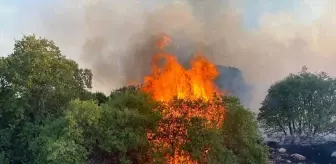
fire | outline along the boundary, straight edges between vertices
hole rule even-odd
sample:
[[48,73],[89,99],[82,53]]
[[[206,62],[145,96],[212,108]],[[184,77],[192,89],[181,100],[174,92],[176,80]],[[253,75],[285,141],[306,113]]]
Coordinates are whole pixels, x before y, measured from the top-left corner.
[[[202,99],[207,101],[211,99],[214,95],[214,93],[219,93],[219,92],[213,82],[218,75],[219,74],[214,64],[213,64],[199,54],[191,61],[191,69],[186,69],[179,63],[174,55],[167,53],[162,52],[155,55],[153,59],[152,67],[152,71],[150,76],[145,77],[144,85],[142,89],[147,92],[151,94],[154,99],[162,101],[168,101],[176,97],[179,99],[186,99],[191,100]],[[165,35],[162,40],[161,40],[156,44],[161,50],[171,42],[171,39]],[[165,62],[161,68],[159,63],[160,59],[165,59]]]
[[[213,82],[219,73],[214,65],[200,54],[196,54],[194,59],[190,61],[191,68],[187,69],[182,66],[174,55],[164,52],[165,47],[172,42],[171,38],[167,35],[164,35],[156,44],[160,51],[153,57],[152,64],[151,74],[144,78],[144,82],[141,89],[151,95],[156,100],[161,101],[164,105],[164,109],[159,109],[163,115],[163,119],[158,126],[158,131],[156,135],[152,134],[148,134],[149,140],[154,143],[156,151],[162,151],[171,148],[171,152],[165,153],[166,163],[173,164],[182,164],[180,163],[190,164],[199,163],[193,160],[188,153],[183,151],[181,148],[188,140],[186,125],[183,121],[183,119],[189,120],[193,117],[199,117],[208,120],[208,126],[220,126],[224,118],[224,110],[221,104],[214,103],[215,94],[220,94]],[[200,100],[207,103],[206,109],[201,109],[201,104],[188,105],[184,102],[190,102],[192,103]],[[183,100],[182,105],[177,105],[173,103],[175,97],[176,99]],[[164,60],[163,65],[159,62]],[[203,151],[206,155],[206,150]]]

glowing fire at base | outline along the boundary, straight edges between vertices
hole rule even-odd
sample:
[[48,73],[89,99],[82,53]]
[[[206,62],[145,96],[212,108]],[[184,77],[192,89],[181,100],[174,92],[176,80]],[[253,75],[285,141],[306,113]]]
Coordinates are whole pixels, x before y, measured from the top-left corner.
[[[162,101],[164,105],[164,109],[159,109],[163,115],[163,119],[158,126],[158,133],[154,139],[152,134],[148,134],[148,138],[156,146],[156,150],[164,151],[164,149],[169,148],[173,151],[165,153],[166,163],[173,164],[188,164],[199,163],[196,161],[192,160],[189,154],[181,149],[182,145],[188,141],[187,130],[181,118],[189,119],[196,116],[208,120],[208,126],[213,126],[217,127],[221,125],[223,121],[225,111],[222,105],[214,102],[215,94],[220,94],[213,82],[218,75],[218,72],[215,65],[200,55],[197,55],[191,62],[191,69],[186,69],[180,65],[175,56],[164,52],[163,51],[164,47],[172,41],[166,34],[160,41],[155,45],[161,49],[162,53],[159,53],[154,56],[151,75],[146,77],[143,85],[142,90],[150,94],[155,100]],[[172,103],[174,97],[191,102],[197,100],[201,100],[207,102],[206,107],[201,109],[200,105],[188,105],[185,103],[178,105]],[[160,59],[165,59],[165,63],[161,67],[158,63]],[[206,154],[207,150],[205,148],[204,153]]]

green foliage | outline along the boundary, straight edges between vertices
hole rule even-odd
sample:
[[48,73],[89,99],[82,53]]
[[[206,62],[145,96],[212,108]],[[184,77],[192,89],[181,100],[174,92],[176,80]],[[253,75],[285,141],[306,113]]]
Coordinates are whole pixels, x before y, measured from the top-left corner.
[[61,117],[63,112],[71,100],[78,98],[88,98],[87,89],[91,89],[91,84],[92,74],[90,70],[86,69],[80,69],[75,61],[68,59],[61,55],[59,48],[51,41],[44,38],[38,38],[33,35],[29,36],[25,36],[20,40],[15,41],[14,52],[8,56],[0,59],[0,129],[2,131],[6,131],[6,139],[0,141],[0,147],[5,153],[5,155],[15,163],[34,163],[32,157],[33,150],[29,147],[30,143],[36,139],[39,135],[41,126],[47,122]]
[[4,164],[8,164],[9,162],[8,158],[6,157],[6,153],[2,151],[1,153],[0,151],[0,163]]
[[131,85],[129,86],[125,86],[117,89],[112,92],[111,93],[109,97],[113,99],[113,98],[117,97],[121,94],[127,93],[129,94],[133,94],[131,93],[135,94],[138,93],[139,89],[139,86],[135,86]]
[[268,155],[268,151],[267,147],[263,144],[261,135],[258,129],[257,123],[253,115],[253,113],[243,108],[243,107],[239,102],[237,98],[229,97],[225,97],[223,102],[226,102],[228,111],[229,109],[226,119],[224,120],[223,131],[224,141],[227,148],[233,151],[233,152],[237,158],[238,163],[245,164],[260,164],[267,163]]
[[[100,127],[99,122],[102,117],[103,114],[99,106],[92,101],[82,101],[76,100],[71,103],[69,108],[66,112],[66,116],[65,117],[68,121],[69,122],[68,129],[68,133],[71,135],[68,137],[74,137],[72,138],[83,145],[86,145],[86,147],[91,147],[95,145],[96,141],[96,136]],[[84,141],[80,139],[83,137]]]
[[62,112],[59,108],[65,105],[73,99],[78,98],[81,94],[85,93],[85,89],[91,88],[92,74],[90,70],[78,68],[78,65],[75,61],[68,59],[61,55],[59,48],[51,41],[44,38],[37,38],[33,35],[31,36],[24,36],[22,40],[16,41],[13,54],[4,59],[3,66],[6,71],[3,75],[3,78],[14,88],[15,92],[28,102],[29,104],[26,115],[31,116],[31,119],[38,120],[42,120],[46,117],[54,117],[54,115],[58,116]]
[[[132,158],[138,160],[141,164],[142,159],[148,151],[147,149],[148,145],[147,137],[146,133],[155,130],[156,123],[160,118],[160,114],[151,110],[156,107],[156,103],[146,94],[131,88],[129,90],[123,87],[123,91],[117,90],[110,95],[113,95],[107,103],[102,106],[102,118],[100,123],[99,140],[99,146],[104,150],[108,152],[116,152],[119,154],[119,158],[122,158],[127,161]],[[131,156],[125,157],[129,154],[133,154],[130,152],[136,152],[138,153],[135,158]]]
[[100,92],[97,92],[93,94],[93,98],[97,101],[98,105],[101,105],[107,102],[108,100],[108,96],[107,98],[105,94]]
[[258,119],[264,123],[266,129],[269,133],[276,132],[283,132],[284,134],[293,136],[298,135],[313,136],[317,134],[330,132],[334,130],[334,125],[333,118],[336,114],[335,106],[336,104],[336,95],[335,97],[336,86],[335,79],[330,78],[326,73],[313,73],[307,72],[307,68],[305,67],[297,74],[292,74],[280,81],[272,85],[268,90],[268,94],[262,104],[258,118]]
[[29,146],[34,150],[36,163],[55,163],[62,161],[65,163],[82,163],[88,159],[88,155],[98,152],[104,152],[116,157],[117,161],[122,162],[138,161],[140,163],[148,159],[149,147],[146,135],[147,131],[156,129],[155,123],[160,117],[159,113],[152,112],[152,108],[157,104],[146,94],[139,92],[126,92],[117,93],[119,94],[101,106],[99,106],[92,101],[82,101],[78,100],[72,101],[66,111],[64,116],[43,126],[40,130],[39,138]]
[[77,164],[83,163],[87,160],[87,156],[89,152],[95,146],[97,137],[99,119],[101,118],[101,111],[100,107],[92,101],[85,101],[73,100],[65,112],[65,116],[58,119],[47,124],[40,129],[40,133],[39,138],[34,141],[31,146],[35,153],[35,163],[79,163]]
[[[237,163],[237,160],[232,151],[228,149],[224,146],[224,142],[223,138],[219,129],[214,129],[206,127],[205,120],[198,118],[192,118],[189,123],[187,127],[188,131],[188,138],[189,142],[184,145],[184,150],[190,153],[192,158],[203,163],[220,164],[224,163],[231,164]],[[205,150],[205,149],[209,149],[209,151],[206,155],[202,154]]]

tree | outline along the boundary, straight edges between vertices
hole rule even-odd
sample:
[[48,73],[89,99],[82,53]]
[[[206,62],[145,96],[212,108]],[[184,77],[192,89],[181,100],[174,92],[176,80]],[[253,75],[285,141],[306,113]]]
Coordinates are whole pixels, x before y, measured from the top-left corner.
[[59,109],[61,105],[67,105],[71,100],[79,97],[86,92],[86,89],[91,89],[92,74],[90,70],[86,69],[80,69],[75,61],[68,59],[62,55],[58,47],[51,41],[44,38],[38,38],[34,35],[29,36],[24,36],[22,40],[15,41],[14,52],[6,58],[4,59],[3,66],[6,71],[2,76],[6,82],[10,84],[14,88],[16,93],[23,97],[28,102],[30,110],[26,114],[31,117],[30,119],[37,121],[42,120],[45,118],[56,116],[63,112]]
[[1,123],[0,130],[6,132],[7,140],[0,143],[12,143],[8,145],[0,145],[0,148],[5,151],[5,155],[15,163],[29,163],[33,160],[29,146],[29,142],[35,139],[39,133],[39,126],[50,120],[59,118],[71,100],[78,98],[88,99],[90,97],[87,90],[91,88],[92,72],[87,69],[81,69],[75,61],[68,59],[62,55],[58,47],[51,41],[44,38],[38,38],[34,35],[29,36],[25,36],[20,40],[15,41],[14,52],[8,56],[0,59],[0,117]]
[[125,87],[117,90],[112,93],[110,99],[106,104],[102,106],[102,110],[103,116],[100,128],[99,144],[102,149],[108,152],[116,154],[118,159],[122,162],[132,161],[134,163],[145,163],[148,158],[148,154],[150,151],[150,146],[147,139],[147,132],[155,131],[156,123],[160,118],[160,113],[153,111],[153,110],[157,104],[150,96],[138,90],[131,86],[132,87]]
[[39,137],[32,142],[30,144],[33,149],[34,155],[34,163],[40,164],[49,163],[72,163],[79,164],[87,162],[89,152],[93,150],[93,149],[96,144],[97,136],[99,125],[99,121],[101,117],[101,111],[100,107],[91,100],[85,101],[73,100],[67,109],[64,113],[65,115],[56,120],[50,122],[41,127]]
[[39,130],[39,135],[37,139],[35,139],[29,143],[31,149],[33,153],[34,160],[33,162],[38,164],[51,163],[72,163],[79,164],[84,163],[87,161],[89,153],[96,144],[98,124],[99,120],[101,116],[101,111],[100,107],[91,100],[87,101],[73,100],[64,113],[64,116],[52,121],[50,121],[43,126]]
[[[221,129],[210,128],[206,126],[206,120],[198,118],[192,118],[188,124],[187,128],[188,130],[188,142],[185,143],[183,147],[185,151],[189,152],[194,160],[201,162],[199,163],[220,164],[224,163],[231,164],[238,163],[238,160],[233,151],[228,148],[230,147],[225,146],[224,138]],[[205,155],[203,154],[205,149],[209,150]]]
[[108,99],[106,103],[98,105],[92,100],[83,101],[77,100],[72,101],[68,108],[64,111],[64,116],[48,123],[40,129],[39,138],[30,144],[34,151],[34,163],[82,163],[89,161],[96,163],[103,163],[107,161],[114,163],[128,162],[131,161],[134,163],[146,163],[150,156],[150,146],[147,140],[147,133],[156,128],[155,123],[160,117],[159,113],[152,111],[156,103],[147,95],[139,91],[129,90],[125,86],[120,93],[120,89],[113,92],[113,97]]
[[268,161],[268,151],[267,147],[263,143],[262,138],[258,127],[257,122],[252,112],[244,108],[236,97],[223,97],[223,102],[226,107],[228,111],[226,118],[223,125],[222,132],[223,140],[224,144],[227,149],[232,151],[237,160],[238,161],[234,163],[247,164],[266,164]]
[[105,97],[107,96],[103,93],[101,92],[97,92],[93,94],[94,99],[98,102],[98,105],[101,105],[107,102],[108,101],[108,97]]
[[323,133],[331,132],[334,128],[334,119],[336,112],[335,108],[336,102],[336,97],[335,93],[336,89],[336,81],[323,72],[319,73],[313,73],[307,72],[307,68],[303,67],[301,72],[295,74],[291,74],[284,79],[274,84],[269,88],[268,93],[265,99],[262,103],[258,117],[259,120],[263,122],[267,132],[282,132],[286,135],[297,136],[312,136]]

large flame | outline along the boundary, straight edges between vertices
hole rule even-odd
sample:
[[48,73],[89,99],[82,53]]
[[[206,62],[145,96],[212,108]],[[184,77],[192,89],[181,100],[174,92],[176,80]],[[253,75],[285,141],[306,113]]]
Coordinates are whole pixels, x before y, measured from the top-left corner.
[[[218,75],[218,72],[215,65],[199,54],[196,54],[194,59],[190,63],[191,67],[190,69],[186,69],[180,64],[175,56],[169,53],[165,53],[164,48],[172,41],[170,37],[166,35],[164,35],[156,44],[160,51],[153,57],[151,74],[145,78],[142,90],[150,94],[154,99],[162,102],[165,104],[165,108],[160,110],[163,115],[163,119],[158,126],[158,131],[155,137],[153,139],[153,134],[148,134],[149,140],[156,146],[155,150],[162,151],[167,148],[171,148],[171,152],[165,154],[166,159],[166,163],[173,164],[193,164],[198,162],[191,159],[190,155],[182,150],[181,149],[182,145],[188,141],[187,130],[181,118],[189,119],[196,116],[207,120],[210,126],[220,126],[224,118],[224,108],[219,104],[211,102],[219,92],[213,82]],[[200,100],[208,103],[206,109],[199,109],[202,107],[195,105],[189,106],[185,104],[179,105],[170,104],[174,98],[190,101]],[[160,59],[164,59],[164,63],[160,65]],[[208,151],[204,150],[204,154]]]
[[[190,100],[201,99],[208,101],[214,96],[214,93],[219,93],[215,86],[213,82],[218,75],[219,74],[214,64],[213,64],[199,54],[196,54],[195,58],[191,62],[191,69],[186,69],[178,62],[176,56],[163,52],[164,47],[172,41],[167,35],[163,35],[165,36],[161,40],[157,42],[157,46],[163,51],[155,55],[153,59],[152,71],[150,76],[145,77],[145,81],[143,86],[143,90],[151,94],[154,99],[162,101],[168,101],[175,97],[179,99],[186,99]],[[162,65],[159,64],[160,59],[165,59],[165,63]]]

